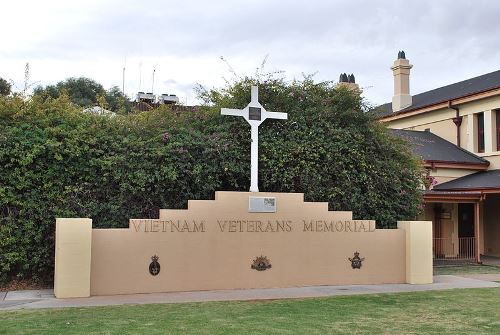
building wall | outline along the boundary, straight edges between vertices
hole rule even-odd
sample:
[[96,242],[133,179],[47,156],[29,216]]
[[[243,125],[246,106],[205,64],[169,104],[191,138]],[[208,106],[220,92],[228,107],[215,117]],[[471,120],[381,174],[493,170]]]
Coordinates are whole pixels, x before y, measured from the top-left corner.
[[490,162],[488,169],[492,170],[493,169],[500,169],[500,152],[497,151],[497,152],[482,154],[477,154],[477,155],[482,157]]
[[[495,124],[497,110],[500,110],[500,96],[496,96],[465,103],[458,105],[459,111],[459,115],[463,117],[460,129],[460,146],[465,149],[489,160],[491,164],[490,169],[500,169],[500,153],[497,149],[496,143]],[[433,133],[457,145],[457,129],[452,119],[456,116],[456,111],[449,108],[442,108],[425,113],[388,121],[381,120],[390,128],[397,129],[417,130],[422,131],[428,129]],[[485,125],[485,153],[478,153],[477,146],[477,122],[475,118],[477,113],[484,113]]]
[[[467,119],[467,123],[464,128],[466,129],[466,134],[462,147],[490,161],[490,169],[496,169],[500,168],[500,151],[497,150],[496,137],[496,127],[495,123],[496,119],[496,114],[500,108],[500,97],[496,98],[490,98],[479,101],[466,104],[461,108],[461,115],[464,115],[464,119]],[[484,112],[485,140],[485,149],[484,153],[478,153],[477,146],[477,122],[474,115],[481,112]]]
[[447,108],[441,109],[426,113],[390,121],[386,123],[389,128],[397,129],[416,130],[422,131],[429,129],[433,133],[451,142],[456,144],[456,127],[451,119],[455,116],[455,111]]
[[480,221],[479,225],[480,235],[479,244],[480,254],[488,254],[486,253],[485,252],[485,228],[484,230],[485,222],[485,211],[484,202],[480,202]]
[[484,203],[483,208],[484,208],[483,213],[484,223],[483,227],[484,245],[484,253],[488,255],[500,256],[500,206],[497,205],[500,203],[500,195],[488,195]]
[[441,237],[444,238],[450,239],[450,247],[447,251],[446,257],[456,256],[458,253],[458,208],[457,204],[449,203],[440,204],[442,205],[444,211],[451,213],[451,219],[441,219],[441,225],[442,233]]
[[[433,238],[437,238],[439,234],[439,238],[444,239],[441,243],[442,246],[441,250],[446,257],[456,257],[459,251],[458,248],[458,204],[454,203],[427,203],[422,214],[418,219],[424,221],[433,221]],[[440,219],[441,223],[439,228],[437,226],[435,214],[435,206],[440,206],[443,211],[451,214],[450,219]],[[437,233],[437,229],[440,229],[440,234]]]
[[[491,162],[488,169],[500,169],[500,152],[497,148],[496,137],[496,121],[497,113],[500,113],[500,95],[454,105],[459,108],[459,116],[462,116],[462,123],[459,129],[461,147]],[[387,121],[381,120],[390,128],[424,131],[428,129],[433,133],[457,145],[457,128],[453,120],[456,115],[456,110],[444,107],[420,114]],[[487,200],[480,204],[480,234],[479,247],[482,254],[500,256],[500,195],[488,195]],[[436,178],[439,184],[456,179],[475,172],[474,170],[448,169],[438,169],[430,171],[430,175]],[[451,221],[442,227],[441,236],[447,238],[458,241],[458,205],[454,204]],[[477,113],[484,113],[484,124],[485,144],[484,153],[478,153]],[[427,204],[421,219],[426,220],[434,220],[433,204]],[[445,207],[446,203],[441,205]]]
[[439,184],[449,181],[477,172],[477,171],[474,170],[462,169],[439,168],[430,171],[430,176],[434,176],[438,183]]
[[[423,221],[434,221],[434,213],[433,209],[434,207],[434,203],[425,203],[422,212],[418,215],[417,219]],[[434,233],[433,231],[433,235],[434,237]]]

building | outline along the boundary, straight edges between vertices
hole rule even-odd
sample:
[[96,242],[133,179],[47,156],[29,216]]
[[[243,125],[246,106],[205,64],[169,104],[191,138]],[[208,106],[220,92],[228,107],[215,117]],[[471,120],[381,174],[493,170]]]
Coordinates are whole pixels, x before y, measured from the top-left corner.
[[500,71],[496,71],[412,96],[410,92],[410,72],[412,67],[404,52],[400,51],[392,67],[394,79],[394,95],[391,102],[378,107],[375,112],[379,120],[393,130],[394,135],[404,138],[409,142],[414,153],[421,157],[427,172],[424,199],[425,208],[420,219],[433,221],[434,259],[473,259],[480,263],[481,255],[500,256]]

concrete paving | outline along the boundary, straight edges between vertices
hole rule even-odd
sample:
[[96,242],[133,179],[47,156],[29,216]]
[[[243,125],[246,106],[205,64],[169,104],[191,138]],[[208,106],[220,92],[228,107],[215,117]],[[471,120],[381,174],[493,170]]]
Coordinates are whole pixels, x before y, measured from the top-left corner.
[[4,300],[0,300],[0,310],[33,309],[50,308],[104,306],[132,304],[173,303],[220,301],[282,299],[303,298],[386,293],[417,292],[427,291],[472,288],[487,288],[500,287],[500,284],[492,281],[447,275],[434,276],[434,283],[422,285],[398,284],[363,285],[326,286],[256,289],[185,292],[104,296],[94,296],[87,298],[55,299],[52,290],[13,291],[6,294]]
[[491,281],[500,282],[500,274],[466,274],[464,275],[459,275],[462,277],[481,280],[487,281]]
[[52,289],[46,289],[42,290],[29,290],[13,291],[7,292],[6,296],[5,296],[4,300],[8,301],[21,300],[29,300],[48,299],[55,298],[54,294]]
[[500,266],[500,257],[490,256],[483,256],[485,255],[481,256],[481,260],[483,265],[489,265],[496,266]]

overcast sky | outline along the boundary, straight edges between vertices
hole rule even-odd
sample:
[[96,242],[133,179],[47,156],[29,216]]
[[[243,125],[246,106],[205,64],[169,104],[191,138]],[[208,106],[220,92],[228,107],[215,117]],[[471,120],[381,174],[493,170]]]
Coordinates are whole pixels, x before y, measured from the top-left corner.
[[110,0],[62,1],[16,0],[2,2],[0,9],[1,34],[0,49],[0,77],[14,81],[16,91],[23,88],[25,62],[30,64],[30,83],[45,85],[55,83],[69,77],[86,76],[103,84],[105,88],[122,85],[122,71],[125,66],[125,92],[131,97],[138,91],[152,92],[152,72],[155,68],[154,93],[177,94],[183,103],[196,103],[193,87],[197,82],[206,87],[221,87],[225,78],[232,78],[227,63],[240,75],[252,75],[268,54],[265,71],[284,70],[286,78],[291,79],[314,73],[316,80],[337,80],[341,72],[354,73],[366,99],[374,105],[392,100],[393,88],[391,66],[399,50],[404,50],[413,67],[411,77],[411,94],[417,93],[500,69],[500,0],[469,0],[361,1],[351,0],[297,1],[293,0],[279,1],[215,1],[142,1]]

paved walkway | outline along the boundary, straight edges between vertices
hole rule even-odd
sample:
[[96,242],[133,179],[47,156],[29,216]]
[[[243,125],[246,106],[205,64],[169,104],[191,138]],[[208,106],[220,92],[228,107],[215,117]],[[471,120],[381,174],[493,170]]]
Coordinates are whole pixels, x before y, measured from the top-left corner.
[[29,309],[75,307],[104,306],[130,304],[173,303],[217,301],[252,300],[322,297],[331,296],[388,293],[413,292],[470,288],[485,288],[500,287],[500,283],[495,283],[496,280],[500,281],[500,274],[483,279],[469,278],[447,275],[434,276],[434,284],[417,285],[403,284],[361,285],[329,286],[321,286],[282,288],[208,291],[168,293],[136,294],[130,295],[96,296],[87,298],[55,299],[52,290],[38,290],[16,291],[0,293],[0,310]]
[[460,275],[460,276],[465,278],[476,279],[486,281],[496,282],[500,282],[500,274],[462,274],[464,275]]
[[485,255],[481,256],[481,260],[484,265],[500,266],[500,257],[490,256],[483,256]]

